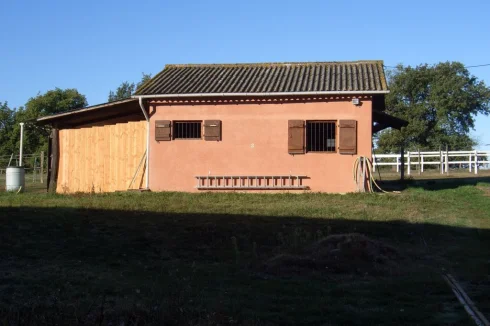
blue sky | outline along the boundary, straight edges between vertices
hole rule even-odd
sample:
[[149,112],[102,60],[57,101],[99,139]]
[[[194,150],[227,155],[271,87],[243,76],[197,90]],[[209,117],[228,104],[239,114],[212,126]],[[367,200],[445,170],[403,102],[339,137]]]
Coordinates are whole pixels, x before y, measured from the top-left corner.
[[[490,63],[490,18],[490,0],[446,1],[307,1],[268,1],[264,0],[234,1],[226,0],[210,1],[102,1],[39,1],[1,0],[0,8],[0,102],[7,101],[11,107],[21,106],[31,97],[54,88],[76,88],[85,95],[91,105],[107,101],[107,94],[122,82],[139,80],[142,72],[156,74],[168,63],[214,63],[292,61],[333,61],[371,59],[382,59],[388,67],[400,63],[412,65],[445,61],[460,61],[467,65]],[[478,117],[474,135],[484,144],[490,144],[490,117]],[[490,84],[490,66],[470,69],[474,75]]]

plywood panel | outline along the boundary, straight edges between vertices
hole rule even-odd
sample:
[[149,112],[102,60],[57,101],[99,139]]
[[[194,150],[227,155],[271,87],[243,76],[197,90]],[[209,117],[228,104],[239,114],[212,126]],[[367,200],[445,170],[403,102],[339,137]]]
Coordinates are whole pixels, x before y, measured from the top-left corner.
[[[145,152],[146,146],[146,121],[140,121],[104,126],[100,126],[75,129],[60,130],[60,163],[58,175],[58,192],[70,193],[77,192],[107,192],[127,189]],[[137,188],[144,184],[144,174],[142,165],[131,188]]]

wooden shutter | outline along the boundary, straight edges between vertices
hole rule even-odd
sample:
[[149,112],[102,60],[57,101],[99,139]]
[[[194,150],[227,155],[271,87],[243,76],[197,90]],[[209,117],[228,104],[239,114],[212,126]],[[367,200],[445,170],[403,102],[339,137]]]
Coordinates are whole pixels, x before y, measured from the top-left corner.
[[204,123],[204,137],[205,141],[220,141],[221,139],[221,121],[219,120],[205,120]]
[[357,120],[339,120],[339,153],[342,154],[352,155],[357,154]]
[[155,121],[155,140],[158,141],[170,141],[171,139],[171,121],[169,120],[159,120]]
[[288,120],[288,154],[304,154],[305,150],[304,141],[305,136],[304,133],[304,120]]

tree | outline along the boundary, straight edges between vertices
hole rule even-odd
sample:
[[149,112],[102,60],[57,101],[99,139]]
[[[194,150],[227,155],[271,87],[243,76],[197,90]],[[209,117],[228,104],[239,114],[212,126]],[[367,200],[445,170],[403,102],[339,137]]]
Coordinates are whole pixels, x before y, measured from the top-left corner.
[[117,91],[110,91],[109,94],[108,98],[108,102],[112,102],[129,98],[134,94],[136,90],[140,87],[147,81],[151,79],[151,75],[143,73],[142,75],[142,79],[137,84],[133,83],[129,83],[128,81],[123,82],[116,90]]
[[14,114],[13,125],[10,135],[10,141],[12,145],[11,152],[17,152],[20,140],[20,129],[19,122],[26,122],[24,130],[24,141],[23,145],[25,153],[36,153],[40,151],[47,151],[47,137],[49,133],[49,127],[39,127],[34,123],[37,118],[48,115],[60,113],[85,107],[87,104],[86,97],[78,92],[76,89],[63,89],[58,88],[48,91],[44,94],[39,94],[35,97],[30,98],[24,107],[17,109]]
[[15,111],[9,108],[7,102],[2,103],[4,104],[0,103],[0,155],[7,154],[11,153],[14,145],[11,138],[15,119]]
[[475,76],[471,75],[464,65],[458,62],[447,62],[434,65],[425,64],[414,67],[400,65],[388,74],[388,80],[390,92],[386,97],[386,113],[407,120],[410,124],[400,130],[386,130],[378,136],[377,146],[383,151],[398,152],[402,144],[408,149],[435,149],[448,147],[452,150],[458,150],[469,149],[476,145],[476,141],[470,137],[469,133],[474,127],[474,119],[477,114],[489,115],[490,111],[490,90],[483,81],[479,81]]

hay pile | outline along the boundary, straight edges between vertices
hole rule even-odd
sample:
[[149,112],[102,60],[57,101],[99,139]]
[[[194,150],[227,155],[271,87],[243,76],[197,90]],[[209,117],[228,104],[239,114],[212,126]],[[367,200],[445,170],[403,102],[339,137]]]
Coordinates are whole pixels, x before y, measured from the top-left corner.
[[399,262],[402,258],[399,252],[394,248],[379,241],[373,240],[361,234],[354,233],[348,234],[331,235],[318,241],[311,246],[306,248],[299,255],[282,254],[274,257],[267,261],[264,266],[266,272],[270,274],[279,275],[304,274],[311,272],[374,275],[392,275],[399,274],[400,270]]

